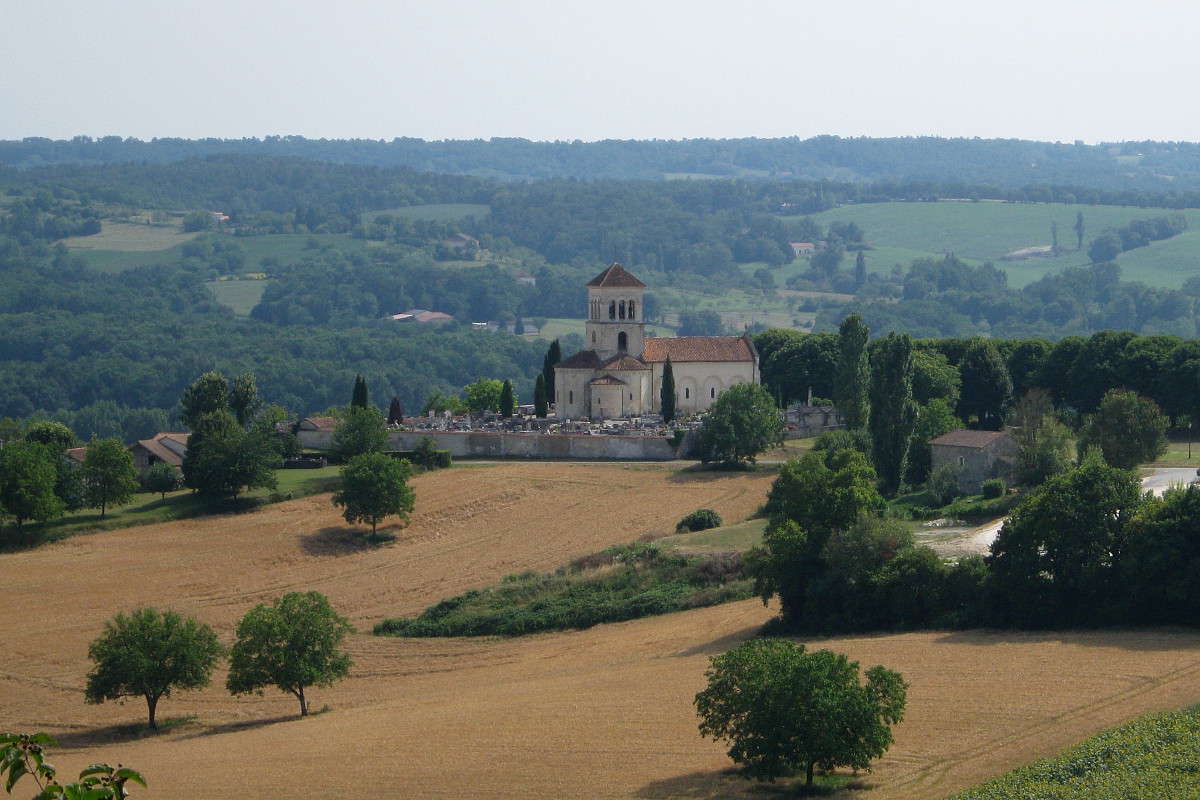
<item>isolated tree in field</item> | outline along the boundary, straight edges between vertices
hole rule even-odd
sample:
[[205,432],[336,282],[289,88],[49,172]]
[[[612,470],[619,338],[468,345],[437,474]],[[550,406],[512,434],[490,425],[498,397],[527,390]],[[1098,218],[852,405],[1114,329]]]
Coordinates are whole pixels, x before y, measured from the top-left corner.
[[912,398],[913,356],[912,339],[906,334],[889,333],[882,341],[871,363],[870,405],[869,428],[872,444],[872,460],[880,478],[881,488],[884,494],[890,496],[898,490],[905,472],[908,451],[917,416],[917,407]]
[[398,396],[393,396],[390,402],[387,420],[388,425],[403,423],[404,415],[404,408]]
[[165,499],[165,494],[180,488],[180,476],[176,468],[169,464],[159,461],[149,467],[142,479],[142,485],[147,491],[159,493],[161,499]]
[[1081,452],[1090,446],[1096,446],[1102,451],[1105,461],[1114,467],[1131,469],[1142,463],[1155,460],[1167,451],[1168,443],[1165,435],[1168,422],[1155,402],[1126,389],[1111,389],[1105,395],[1096,414],[1089,418],[1081,434],[1080,445]]
[[352,408],[367,408],[369,402],[367,385],[364,379],[361,375],[356,375],[355,381],[352,394],[351,405]]
[[869,330],[859,315],[855,314],[846,317],[839,326],[837,371],[834,388],[834,402],[849,429],[853,430],[866,426],[869,416],[869,396],[870,368],[867,351]]
[[669,354],[664,365],[660,390],[660,412],[664,422],[670,424],[676,417],[676,394],[672,363]]
[[502,384],[499,402],[499,411],[501,416],[505,418],[510,418],[514,415],[516,402],[514,397],[513,388],[510,380],[505,379]]
[[855,289],[859,290],[867,283],[867,273],[866,260],[864,251],[860,250],[857,252],[854,273]]
[[1082,212],[1077,212],[1076,220],[1074,226],[1074,231],[1076,235],[1077,243],[1077,250],[1082,250],[1082,245],[1085,233],[1084,217],[1083,217]]
[[465,389],[467,407],[474,415],[483,415],[490,411],[497,411],[500,407],[501,394],[503,389],[503,382],[497,379],[488,379],[484,378],[467,385]]
[[102,518],[108,506],[122,505],[130,502],[138,488],[138,479],[131,454],[117,439],[95,439],[88,445],[81,471],[87,505],[92,508],[100,507]]
[[699,431],[699,444],[702,461],[706,463],[718,462],[731,465],[747,461],[753,463],[757,454],[781,442],[784,428],[781,412],[765,388],[757,384],[739,383],[722,392],[710,408]]
[[542,373],[545,379],[547,396],[552,403],[556,397],[555,371],[554,366],[562,360],[560,340],[555,339],[549,346],[543,361]]
[[977,418],[979,427],[988,430],[999,430],[1012,395],[1012,384],[1007,367],[995,346],[990,340],[976,339],[971,342],[963,356],[960,368],[962,382],[957,414],[966,422],[973,417]]
[[39,443],[59,453],[74,446],[77,438],[68,426],[60,422],[41,420],[29,424],[25,431],[24,438],[28,441]]
[[62,456],[44,445],[28,441],[17,441],[6,444],[0,451],[0,518],[12,518],[19,533],[25,522],[31,520],[42,522],[61,516],[64,510],[64,502],[55,492],[57,477],[56,460]]
[[345,461],[362,454],[384,452],[388,447],[389,442],[383,415],[374,407],[359,407],[353,406],[335,428],[331,442],[331,451]]
[[414,494],[407,482],[412,474],[411,465],[406,461],[393,458],[381,453],[369,453],[353,457],[341,470],[341,489],[332,496],[333,505],[345,508],[343,516],[350,524],[365,523],[370,524],[372,535],[376,534],[377,524],[388,516],[400,516],[405,522],[414,506]]
[[182,410],[181,418],[186,427],[194,432],[200,419],[206,415],[230,410],[227,381],[220,372],[212,371],[203,374],[187,387],[180,399]]
[[702,736],[730,742],[729,756],[742,767],[747,777],[769,781],[803,772],[807,786],[812,786],[815,769],[831,770],[841,766],[866,770],[872,760],[883,755],[893,741],[891,727],[904,718],[907,685],[900,674],[878,665],[866,670],[866,685],[860,683],[859,664],[826,649],[807,653],[804,646],[780,639],[756,639],[711,659],[706,675],[708,686],[694,697]]
[[540,373],[536,376],[535,385],[534,397],[535,417],[543,419],[548,416],[548,406],[544,375]]
[[85,698],[88,703],[99,703],[124,697],[144,697],[147,703],[149,728],[157,729],[156,710],[161,698],[170,696],[172,690],[198,689],[208,685],[213,667],[223,651],[211,627],[191,618],[185,618],[172,611],[160,612],[151,608],[140,608],[127,615],[119,614],[106,623],[105,631],[89,645],[89,657],[96,664],[87,678]]
[[247,372],[236,377],[230,386],[228,400],[229,406],[239,425],[247,427],[264,404],[259,395],[255,375]]
[[1089,246],[1088,255],[1093,264],[1099,264],[1115,260],[1123,250],[1120,237],[1114,231],[1106,231],[1094,239]]
[[335,612],[324,595],[311,591],[306,593],[293,592],[284,595],[273,605],[260,604],[246,614],[237,626],[235,643],[231,651],[227,689],[233,694],[260,693],[264,687],[273,686],[298,698],[302,717],[308,714],[307,688],[315,686],[325,687],[346,676],[352,663],[350,656],[339,648],[346,634],[354,630],[348,621]]

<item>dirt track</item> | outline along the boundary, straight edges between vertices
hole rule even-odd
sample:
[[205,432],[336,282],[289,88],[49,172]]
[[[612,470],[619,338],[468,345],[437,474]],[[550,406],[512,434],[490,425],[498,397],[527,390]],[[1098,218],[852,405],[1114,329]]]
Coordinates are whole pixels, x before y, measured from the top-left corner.
[[[115,611],[149,603],[199,616],[229,641],[233,624],[250,605],[290,589],[320,589],[364,631],[383,616],[413,612],[435,600],[521,569],[550,569],[577,555],[671,526],[684,512],[714,506],[728,521],[745,517],[762,501],[770,477],[733,474],[683,480],[667,471],[533,463],[451,471],[418,478],[418,513],[397,544],[367,551],[348,546],[327,497],[308,498],[247,515],[172,523],[82,537],[39,550],[0,557],[0,585],[5,586],[0,659],[0,728],[50,730],[69,748],[55,760],[65,770],[104,759],[142,768],[152,787],[137,797],[720,797],[738,789],[721,746],[699,739],[690,699],[701,686],[707,658],[748,636],[772,613],[754,601],[573,632],[506,640],[404,640],[356,635],[350,645],[356,661],[351,679],[311,696],[315,709],[329,703],[332,712],[296,720],[294,700],[276,693],[235,700],[223,692],[223,672],[210,689],[163,700],[161,717],[195,714],[197,721],[156,738],[114,742],[107,727],[142,719],[144,702],[89,707],[81,702],[87,643]],[[855,797],[936,798],[1147,710],[1175,707],[1200,699],[1200,635],[1153,632],[1051,636],[929,633],[840,639],[818,644],[903,671],[911,684],[908,720],[897,729],[897,743],[868,780],[875,788]],[[36,621],[17,630],[14,619]]]

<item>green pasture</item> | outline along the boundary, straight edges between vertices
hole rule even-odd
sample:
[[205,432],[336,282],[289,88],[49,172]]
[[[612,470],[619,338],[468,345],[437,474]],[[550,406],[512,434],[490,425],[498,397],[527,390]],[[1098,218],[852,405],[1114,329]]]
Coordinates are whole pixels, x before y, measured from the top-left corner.
[[682,553],[693,554],[705,554],[721,552],[744,552],[762,543],[762,535],[767,523],[766,519],[753,519],[739,523],[697,532],[689,532],[676,534],[657,540],[658,544],[664,547],[672,547]]
[[387,215],[415,220],[419,220],[443,222],[460,220],[472,216],[481,217],[490,214],[490,206],[485,204],[448,203],[446,204],[425,204],[399,207],[390,209],[367,212],[362,215],[364,222],[372,221],[378,216]]
[[[1068,204],[942,201],[938,202],[894,202],[842,206],[812,216],[823,225],[834,221],[858,223],[875,250],[867,251],[868,269],[874,272],[888,271],[893,263],[908,264],[912,252],[938,255],[950,252],[965,260],[992,261],[1008,273],[1011,286],[1020,287],[1062,267],[1088,263],[1086,254],[1074,250],[1076,240],[1073,228],[1077,213],[1083,213],[1085,228],[1084,245],[1105,229],[1124,225],[1136,219],[1173,214],[1170,209]],[[1200,210],[1182,210],[1192,228],[1183,235],[1120,255],[1123,279],[1143,281],[1151,285],[1178,288],[1187,277],[1200,271]],[[1057,221],[1059,246],[1065,249],[1058,257],[1013,261],[999,261],[1002,256],[1020,248],[1051,245],[1051,224]]]
[[219,303],[226,306],[241,316],[248,316],[253,308],[259,301],[269,281],[265,280],[230,279],[206,282],[207,286]]
[[266,257],[273,257],[282,265],[299,262],[309,255],[327,247],[346,252],[355,252],[367,249],[369,245],[365,240],[355,239],[347,234],[304,234],[274,234],[238,237],[221,234],[222,238],[239,246],[245,254],[245,270],[256,271],[260,268],[262,259]]

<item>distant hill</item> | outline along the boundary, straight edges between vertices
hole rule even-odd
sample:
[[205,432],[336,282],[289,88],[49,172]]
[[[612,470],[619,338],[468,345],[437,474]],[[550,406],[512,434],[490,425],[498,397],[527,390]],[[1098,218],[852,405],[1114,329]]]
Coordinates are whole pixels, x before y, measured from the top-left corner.
[[110,136],[94,139],[82,136],[67,141],[33,137],[17,141],[0,141],[0,164],[21,169],[58,164],[161,163],[214,154],[293,156],[338,163],[412,168],[417,170],[512,180],[545,178],[674,179],[719,177],[824,179],[855,182],[922,179],[1017,187],[1038,184],[1075,185],[1104,190],[1187,191],[1200,188],[1200,144],[1180,142],[1132,142],[1092,145],[1005,139],[952,139],[929,137],[877,138],[812,137],[663,140],[624,140],[539,142],[516,138],[432,141],[410,138],[386,140],[317,140],[294,136],[236,139],[155,139],[148,141]]

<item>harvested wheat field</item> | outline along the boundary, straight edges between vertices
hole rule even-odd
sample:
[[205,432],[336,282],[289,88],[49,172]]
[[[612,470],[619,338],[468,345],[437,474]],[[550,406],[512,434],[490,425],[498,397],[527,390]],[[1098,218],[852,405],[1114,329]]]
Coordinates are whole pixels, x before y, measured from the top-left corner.
[[[159,719],[195,714],[196,720],[157,737],[122,739],[111,728],[145,718],[142,700],[88,707],[82,700],[87,644],[113,612],[143,604],[170,607],[210,622],[227,642],[237,619],[254,603],[293,589],[320,589],[364,631],[383,616],[415,612],[431,602],[522,569],[548,569],[610,544],[669,529],[684,512],[711,506],[731,521],[746,517],[763,499],[771,476],[746,474],[682,475],[669,470],[531,463],[446,471],[417,478],[418,513],[394,545],[364,550],[348,544],[327,495],[285,503],[251,514],[170,523],[82,537],[30,552],[0,556],[5,647],[0,654],[0,728],[51,731],[64,742],[54,761],[66,771],[97,760],[121,761],[143,771],[151,785],[135,797],[300,797],[327,798],[434,797],[720,797],[744,794],[720,745],[699,738],[690,699],[702,685],[707,659],[750,635],[772,612],[751,601],[576,631],[510,639],[409,640],[355,635],[350,644],[356,663],[349,680],[311,694],[314,709],[329,704],[330,712],[299,720],[291,696],[230,698],[218,673],[211,688],[163,700]],[[854,797],[935,799],[1146,711],[1176,707],[1200,699],[1200,635],[1168,632],[1088,633],[1047,636],[972,632],[845,638],[818,643],[902,671],[911,684],[908,719],[897,730],[897,743]]]

